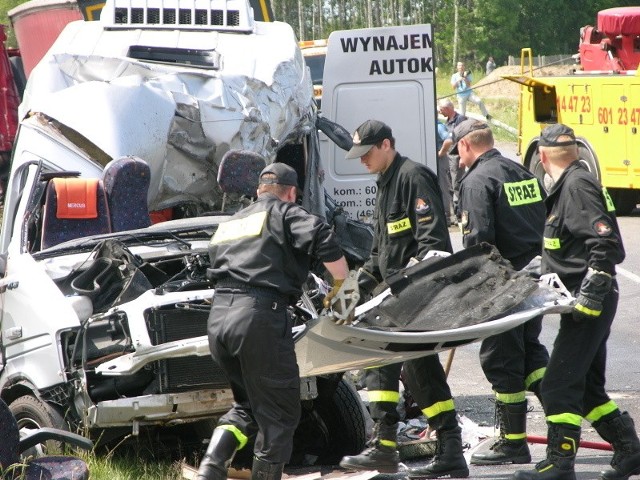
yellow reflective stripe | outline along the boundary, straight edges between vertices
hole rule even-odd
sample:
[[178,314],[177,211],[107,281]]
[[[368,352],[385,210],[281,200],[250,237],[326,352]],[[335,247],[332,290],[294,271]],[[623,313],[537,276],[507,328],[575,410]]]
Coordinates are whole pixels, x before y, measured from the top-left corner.
[[560,249],[561,246],[559,238],[550,238],[544,237],[544,248],[548,250],[553,250]]
[[504,435],[505,439],[510,440],[521,440],[526,438],[526,432],[522,433],[512,434],[506,434]]
[[556,466],[555,465],[553,462],[545,467],[539,470],[536,470],[540,473],[544,472]]
[[539,184],[536,178],[515,182],[504,183],[505,195],[510,206],[517,206],[540,202],[542,201]]
[[449,399],[449,400],[438,402],[421,410],[429,419],[441,413],[455,410],[455,407],[453,399]]
[[594,310],[587,307],[579,303],[574,304],[574,309],[586,315],[597,317],[601,314],[602,310]]
[[617,405],[613,400],[611,400],[595,408],[587,414],[585,418],[592,423],[599,420],[605,416],[619,409]]
[[396,234],[406,230],[411,229],[411,223],[409,217],[404,218],[394,222],[387,223],[387,230],[389,235]]
[[509,404],[518,403],[525,401],[526,397],[526,393],[525,391],[514,393],[499,393],[494,391],[495,396],[498,401]]
[[546,371],[546,367],[542,367],[542,368],[537,369],[530,373],[525,379],[525,389],[527,389],[528,390],[531,385],[536,382],[542,379]]
[[261,12],[262,10],[263,21],[265,22],[269,22],[273,21],[270,18],[268,9],[265,0],[261,0],[259,1],[260,7]]
[[568,413],[561,414],[551,415],[546,417],[547,422],[557,424],[561,424],[561,423],[573,425],[577,426],[581,426],[582,419],[583,418],[579,415]]
[[399,391],[368,391],[368,398],[370,402],[391,402],[398,403],[400,396]]
[[257,236],[261,234],[267,215],[267,211],[263,211],[245,217],[227,221],[220,224],[209,244],[213,245],[248,237]]
[[382,439],[379,439],[378,441],[380,445],[390,447],[395,448],[397,447],[397,443],[394,441]]
[[615,206],[613,201],[606,187],[602,187],[602,192],[608,212],[614,212],[615,210]]
[[241,432],[236,426],[229,424],[224,425],[219,425],[216,427],[231,432],[235,437],[239,444],[238,450],[242,449],[248,442],[248,437]]

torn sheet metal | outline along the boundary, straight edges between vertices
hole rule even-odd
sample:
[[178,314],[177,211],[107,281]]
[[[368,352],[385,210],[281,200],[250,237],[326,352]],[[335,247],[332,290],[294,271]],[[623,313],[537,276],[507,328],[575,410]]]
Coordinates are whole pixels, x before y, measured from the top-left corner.
[[308,324],[305,331],[297,334],[296,352],[301,376],[310,376],[390,364],[421,357],[477,341],[504,332],[540,315],[565,312],[571,309],[572,298],[563,291],[544,281],[537,282],[513,269],[497,252],[494,247],[484,244],[443,258],[433,257],[403,271],[389,280],[390,287],[370,301],[356,309],[356,321],[351,325],[336,325],[329,316],[322,316]]
[[460,251],[450,256],[429,258],[390,277],[387,281],[392,294],[380,304],[359,317],[359,325],[393,330],[412,331],[434,331],[457,328],[483,323],[504,316],[526,299],[538,289],[536,281],[526,274],[515,271],[509,262],[502,258],[496,248],[484,243]]
[[[134,154],[147,161],[152,169],[148,203],[152,211],[184,203],[193,203],[202,211],[219,209],[222,194],[216,183],[218,164],[223,154],[230,149],[252,150],[272,161],[277,148],[288,140],[309,132],[315,116],[311,81],[290,26],[281,22],[257,23],[252,34],[215,32],[210,30],[176,31],[174,35],[141,29],[109,30],[99,22],[79,22],[68,25],[50,50],[31,74],[20,110],[21,118],[29,112],[42,112],[85,138],[75,143],[92,143],[112,158]],[[127,56],[131,45],[142,45],[149,48],[198,49],[215,52],[219,68],[198,68],[183,64],[141,61]]]

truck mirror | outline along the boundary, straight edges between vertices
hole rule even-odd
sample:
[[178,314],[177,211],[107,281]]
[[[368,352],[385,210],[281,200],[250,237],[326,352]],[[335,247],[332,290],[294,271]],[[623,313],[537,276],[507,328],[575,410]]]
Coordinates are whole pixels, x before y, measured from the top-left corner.
[[353,144],[351,135],[345,128],[338,124],[321,116],[318,115],[316,123],[317,128],[330,138],[340,148],[346,151],[350,150]]

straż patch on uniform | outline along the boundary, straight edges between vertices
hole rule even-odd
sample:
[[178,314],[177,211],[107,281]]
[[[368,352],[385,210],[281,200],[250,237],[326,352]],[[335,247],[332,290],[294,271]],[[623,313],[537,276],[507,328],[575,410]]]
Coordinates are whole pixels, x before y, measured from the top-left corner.
[[605,220],[598,220],[593,224],[594,229],[599,236],[609,236],[612,232],[613,230],[610,224]]
[[415,206],[415,210],[417,215],[427,215],[430,211],[431,213],[431,207],[430,202],[426,199],[421,198],[417,198],[416,201]]

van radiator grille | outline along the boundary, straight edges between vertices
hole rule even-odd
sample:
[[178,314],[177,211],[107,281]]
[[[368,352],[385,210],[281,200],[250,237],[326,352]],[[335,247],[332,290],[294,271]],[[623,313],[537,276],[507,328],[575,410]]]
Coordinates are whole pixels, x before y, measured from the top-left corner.
[[[204,356],[190,356],[157,361],[158,369],[160,393],[174,393],[201,389],[228,388],[228,383],[221,369],[215,364],[210,355]],[[153,345],[158,345],[169,342],[202,336],[207,334],[208,309],[198,310],[168,309],[164,310],[154,310],[148,315],[147,323],[149,334]]]

